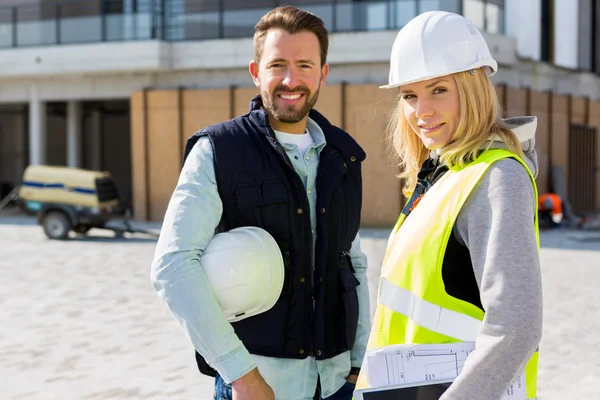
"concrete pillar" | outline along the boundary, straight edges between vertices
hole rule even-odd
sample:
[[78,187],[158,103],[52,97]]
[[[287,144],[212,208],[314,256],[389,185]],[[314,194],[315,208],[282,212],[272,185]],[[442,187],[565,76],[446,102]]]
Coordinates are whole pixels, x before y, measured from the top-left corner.
[[103,154],[102,131],[102,112],[99,110],[94,110],[91,114],[90,134],[91,150],[91,168],[94,170],[100,170],[103,168],[102,163]]
[[46,163],[46,104],[39,99],[36,85],[32,85],[30,89],[29,114],[29,159],[31,165],[40,165]]
[[82,131],[81,103],[77,101],[69,101],[67,104],[67,166],[76,168],[81,167],[82,161],[81,153]]

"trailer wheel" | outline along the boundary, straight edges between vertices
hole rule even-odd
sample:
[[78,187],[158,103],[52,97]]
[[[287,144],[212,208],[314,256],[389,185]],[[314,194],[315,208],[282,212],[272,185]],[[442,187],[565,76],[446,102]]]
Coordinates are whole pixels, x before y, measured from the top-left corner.
[[68,217],[64,212],[58,211],[51,211],[44,217],[43,222],[43,226],[44,232],[49,239],[59,240],[63,240],[67,238],[68,234],[71,229],[71,223]]

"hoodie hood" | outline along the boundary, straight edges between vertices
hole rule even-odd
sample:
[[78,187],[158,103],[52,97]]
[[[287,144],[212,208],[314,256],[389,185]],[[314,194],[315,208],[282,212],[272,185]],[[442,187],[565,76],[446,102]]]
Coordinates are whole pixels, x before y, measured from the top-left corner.
[[[524,159],[523,159],[531,171],[534,177],[537,177],[538,171],[538,165],[537,154],[535,148],[535,134],[537,127],[537,117],[533,116],[522,116],[503,119],[504,122],[511,127],[511,129],[516,136],[520,143],[524,154]],[[507,149],[506,145],[500,138],[495,137],[490,147],[491,148]]]
[[[538,167],[537,154],[535,148],[535,134],[537,127],[537,117],[533,116],[523,116],[521,117],[514,117],[503,119],[504,122],[509,125],[514,134],[515,134],[521,145],[524,155],[523,161],[527,164],[534,177],[537,177],[538,171]],[[507,145],[497,135],[491,142],[489,141],[484,144],[484,148],[488,146],[492,149],[508,149]],[[435,161],[443,153],[443,149],[437,149],[430,152],[430,158]]]

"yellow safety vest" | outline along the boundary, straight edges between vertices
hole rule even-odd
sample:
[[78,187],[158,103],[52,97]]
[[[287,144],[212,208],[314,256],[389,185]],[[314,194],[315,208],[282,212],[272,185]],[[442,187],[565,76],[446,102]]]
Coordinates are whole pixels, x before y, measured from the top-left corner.
[[[488,168],[496,161],[506,158],[512,158],[520,162],[530,174],[536,200],[537,189],[533,175],[522,159],[507,150],[495,149],[483,152],[476,160],[462,167],[452,167],[427,193],[406,219],[402,214],[391,235],[382,268],[377,305],[367,351],[395,344],[440,344],[467,341],[475,341],[480,324],[484,317],[484,311],[474,305],[446,293],[442,277],[442,266],[447,245],[457,218],[464,203]],[[527,399],[536,399],[538,353],[534,352],[527,365],[525,372]],[[363,368],[357,383],[357,389],[368,387],[366,373]],[[539,236],[536,204],[532,204],[535,210],[536,236],[539,250]]]

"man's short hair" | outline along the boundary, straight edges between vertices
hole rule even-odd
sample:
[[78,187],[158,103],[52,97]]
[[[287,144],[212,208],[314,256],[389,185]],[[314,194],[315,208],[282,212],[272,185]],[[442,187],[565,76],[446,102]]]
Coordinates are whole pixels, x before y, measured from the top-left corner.
[[266,36],[269,30],[274,29],[282,29],[286,31],[290,34],[295,34],[301,32],[312,32],[317,36],[320,47],[321,66],[325,65],[327,56],[329,42],[327,30],[322,19],[315,15],[307,11],[291,6],[280,6],[265,14],[255,26],[254,41],[254,57],[256,62],[260,62],[263,53],[263,49]]

